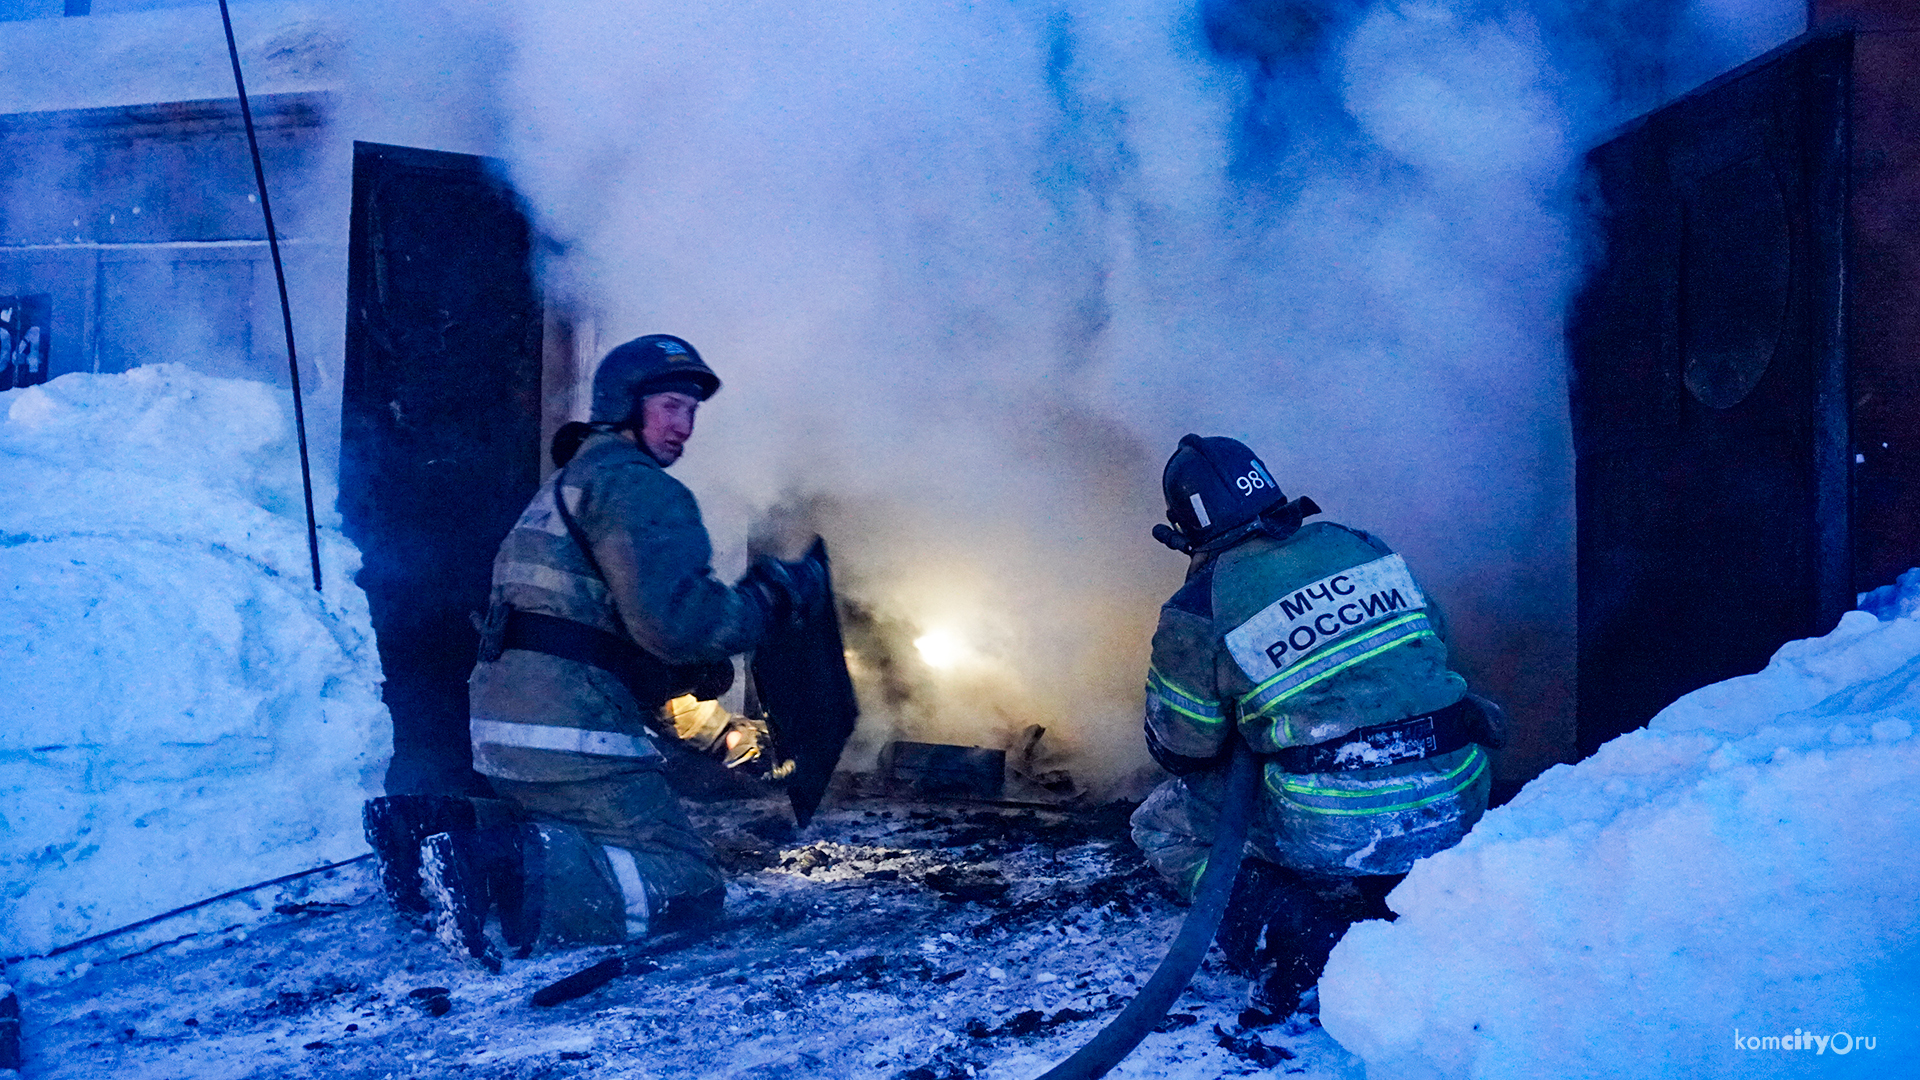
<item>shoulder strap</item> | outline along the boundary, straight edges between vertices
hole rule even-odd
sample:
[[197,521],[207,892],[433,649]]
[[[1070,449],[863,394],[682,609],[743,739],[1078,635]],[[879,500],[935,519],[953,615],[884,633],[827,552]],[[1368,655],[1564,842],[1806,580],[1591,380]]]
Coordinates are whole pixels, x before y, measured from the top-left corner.
[[[617,636],[583,623],[513,611],[507,634],[510,647],[528,648],[610,670],[625,682],[643,709],[649,709],[694,686],[708,668],[702,665],[679,667],[666,664],[638,645],[626,628],[616,605],[611,607],[611,618],[621,632]],[[584,532],[567,505],[564,490],[570,464],[562,466],[554,482],[554,499],[559,517],[593,573],[609,586]],[[650,714],[645,718],[651,727],[658,718]],[[731,682],[731,664],[726,669]]]
[[605,582],[605,576],[592,551],[590,543],[567,505],[564,492],[571,462],[561,467],[555,479],[553,493],[558,514],[569,535],[595,575]]
[[[566,479],[572,461],[561,467],[554,484],[554,499],[558,513],[571,538],[594,574],[604,584],[608,586],[611,598],[611,585],[592,551],[590,542],[567,505],[564,493]],[[622,636],[629,641],[633,640],[631,633],[627,629],[616,605],[609,603],[612,621],[620,628]]]
[[1183,585],[1167,602],[1167,606],[1210,620],[1213,616],[1212,597],[1213,574],[1218,562],[1210,558],[1204,565],[1193,570]]

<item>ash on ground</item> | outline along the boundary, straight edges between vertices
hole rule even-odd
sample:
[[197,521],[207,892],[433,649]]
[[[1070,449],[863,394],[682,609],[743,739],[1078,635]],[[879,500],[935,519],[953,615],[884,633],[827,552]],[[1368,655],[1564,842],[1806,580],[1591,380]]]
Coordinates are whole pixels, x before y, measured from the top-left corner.
[[[717,931],[579,999],[542,1009],[528,1003],[533,991],[620,951],[590,948],[512,961],[500,976],[461,965],[419,927],[397,918],[379,894],[370,862],[357,864],[348,902],[287,903],[245,929],[186,938],[137,956],[95,966],[23,996],[26,1077],[241,1078],[877,1077],[892,1080],[1025,1080],[1070,1054],[1122,1008],[1151,972],[1184,916],[1126,838],[1126,805],[1068,811],[864,800],[825,810],[807,830],[796,833],[782,799],[767,798],[690,806],[732,870],[726,919]],[[1247,984],[1222,968],[1216,951],[1172,1012],[1112,1076],[1190,1078],[1261,1074],[1358,1079],[1363,1068],[1307,1018],[1249,1031],[1238,1024]]]

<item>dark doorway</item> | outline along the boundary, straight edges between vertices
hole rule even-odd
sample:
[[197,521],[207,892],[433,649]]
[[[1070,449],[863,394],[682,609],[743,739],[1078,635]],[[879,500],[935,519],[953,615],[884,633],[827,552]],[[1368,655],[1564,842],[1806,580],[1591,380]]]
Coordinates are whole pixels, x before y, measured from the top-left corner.
[[1772,652],[1789,639],[1824,633],[1852,603],[1848,548],[1847,418],[1842,266],[1845,217],[1847,82],[1853,40],[1845,35],[1805,39],[1738,70],[1635,124],[1588,156],[1599,198],[1605,260],[1575,305],[1569,325],[1578,512],[1578,742],[1583,757],[1699,686],[1763,668]]
[[359,582],[367,592],[386,679],[383,695],[394,721],[394,753],[387,777],[388,792],[485,790],[470,764],[466,683],[478,641],[468,613],[485,609],[494,551],[539,483],[542,314],[530,267],[531,231],[511,192],[484,158],[359,142],[355,143],[339,502],[347,531],[364,552]]

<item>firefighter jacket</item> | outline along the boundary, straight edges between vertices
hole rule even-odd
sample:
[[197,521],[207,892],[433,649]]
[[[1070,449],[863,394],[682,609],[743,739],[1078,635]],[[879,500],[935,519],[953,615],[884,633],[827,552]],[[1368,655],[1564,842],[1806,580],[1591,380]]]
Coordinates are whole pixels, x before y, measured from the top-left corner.
[[[543,484],[502,544],[493,565],[492,618],[508,608],[572,621],[631,640],[652,657],[668,665],[708,664],[751,649],[765,631],[760,607],[712,575],[711,546],[693,495],[644,451],[617,435],[597,431],[587,437],[573,459]],[[604,668],[543,652],[509,648],[489,662],[485,649],[470,679],[471,728],[475,769],[485,775],[530,782],[572,781],[605,777],[659,757],[646,726],[663,701],[638,701],[625,683]],[[585,552],[567,521],[568,514],[592,552]]]
[[1330,522],[1314,522],[1280,539],[1260,534],[1211,558],[1163,607],[1154,640],[1146,696],[1147,737],[1156,757],[1176,772],[1211,771],[1224,759],[1230,723],[1263,760],[1263,816],[1281,860],[1301,871],[1351,875],[1403,873],[1415,859],[1456,843],[1484,811],[1491,780],[1486,750],[1472,742],[1457,751],[1395,764],[1322,773],[1289,772],[1272,756],[1284,748],[1320,744],[1360,729],[1420,716],[1459,702],[1467,690],[1463,678],[1449,669],[1437,615],[1397,554],[1375,538]]

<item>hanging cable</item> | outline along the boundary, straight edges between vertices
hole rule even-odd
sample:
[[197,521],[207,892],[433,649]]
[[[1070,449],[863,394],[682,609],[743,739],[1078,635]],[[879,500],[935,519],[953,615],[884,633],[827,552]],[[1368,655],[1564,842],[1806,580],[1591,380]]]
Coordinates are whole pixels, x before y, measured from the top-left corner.
[[227,0],[219,0],[236,88],[253,163],[258,193],[278,288],[287,348],[304,495],[313,586],[317,592],[322,590],[322,575],[317,537],[317,526],[300,380],[287,285],[269,201],[263,166],[245,87]]

